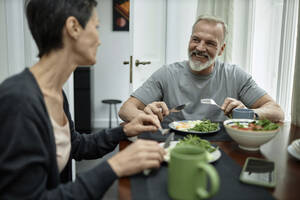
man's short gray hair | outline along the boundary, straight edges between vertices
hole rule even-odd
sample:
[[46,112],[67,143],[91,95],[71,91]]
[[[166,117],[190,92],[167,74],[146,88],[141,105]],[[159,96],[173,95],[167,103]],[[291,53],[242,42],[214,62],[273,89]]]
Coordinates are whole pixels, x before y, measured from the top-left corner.
[[224,20],[216,16],[210,15],[204,14],[206,15],[202,15],[198,16],[194,24],[193,23],[192,32],[193,32],[195,27],[198,22],[202,20],[206,21],[211,22],[219,23],[223,25],[223,43],[225,42],[228,34],[227,24],[224,21]]

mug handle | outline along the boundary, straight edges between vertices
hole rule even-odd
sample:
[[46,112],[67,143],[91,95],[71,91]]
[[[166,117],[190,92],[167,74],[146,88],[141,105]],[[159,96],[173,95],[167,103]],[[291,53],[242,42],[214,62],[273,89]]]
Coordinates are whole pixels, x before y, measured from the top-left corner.
[[196,166],[200,169],[204,170],[210,179],[211,181],[211,189],[209,193],[205,188],[197,188],[196,194],[202,199],[206,199],[211,197],[217,193],[219,189],[219,177],[217,172],[213,166],[204,162],[201,162]]

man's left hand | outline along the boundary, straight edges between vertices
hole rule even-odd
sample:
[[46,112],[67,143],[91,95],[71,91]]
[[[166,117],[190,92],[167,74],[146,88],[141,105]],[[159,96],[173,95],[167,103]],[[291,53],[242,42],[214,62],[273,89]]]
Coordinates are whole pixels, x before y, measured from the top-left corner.
[[222,104],[221,108],[224,112],[226,116],[227,115],[231,113],[233,109],[238,108],[246,108],[246,107],[242,102],[238,100],[233,98],[227,97],[224,101],[223,106]]
[[130,136],[135,136],[143,132],[155,132],[159,129],[157,128],[161,128],[160,122],[157,116],[155,115],[148,115],[144,113],[141,113],[128,123],[127,123],[123,126],[123,130],[127,136],[132,137]]

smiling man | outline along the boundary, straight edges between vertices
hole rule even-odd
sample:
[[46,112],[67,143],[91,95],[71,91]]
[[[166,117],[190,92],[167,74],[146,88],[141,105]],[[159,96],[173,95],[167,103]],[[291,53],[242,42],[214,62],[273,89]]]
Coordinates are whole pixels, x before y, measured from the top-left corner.
[[201,20],[196,23],[193,27],[193,32],[190,39],[188,52],[189,58],[189,64],[191,69],[195,74],[204,75],[210,74],[214,68],[214,64],[218,56],[222,54],[224,50],[225,46],[225,36],[227,35],[226,30],[226,26],[223,22],[219,23],[211,18],[211,20],[204,20],[204,16],[202,16]]
[[[282,121],[284,118],[284,113],[280,107],[263,89],[258,86],[249,74],[236,65],[220,62],[217,58],[221,56],[226,46],[227,27],[223,20],[213,16],[202,15],[198,17],[193,26],[188,48],[189,61],[178,62],[168,65],[163,66],[158,70],[139,88],[130,97],[123,105],[120,110],[119,115],[124,121],[129,121],[140,112],[144,112],[148,114],[155,115],[162,121],[167,124],[173,121],[188,119],[210,119],[216,121],[222,121],[226,119],[226,115],[230,114],[234,108],[252,108],[260,118],[267,118],[273,121]],[[222,105],[221,109],[212,105],[201,104],[200,100],[206,98],[210,98],[215,100],[217,104]],[[169,109],[188,102],[188,106],[180,112],[170,114]]]

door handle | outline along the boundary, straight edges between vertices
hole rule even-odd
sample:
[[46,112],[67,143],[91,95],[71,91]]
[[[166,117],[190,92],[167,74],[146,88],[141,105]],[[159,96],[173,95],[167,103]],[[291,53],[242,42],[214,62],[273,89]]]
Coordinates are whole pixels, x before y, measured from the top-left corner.
[[138,67],[138,65],[142,64],[143,65],[151,64],[151,62],[149,61],[139,61],[138,58],[135,62],[135,66]]
[[132,67],[132,56],[130,56],[130,61],[124,61],[123,64],[125,65],[129,64],[130,69],[129,74],[130,78],[129,76],[129,79],[131,85],[133,77],[133,73],[132,70],[133,72]]

